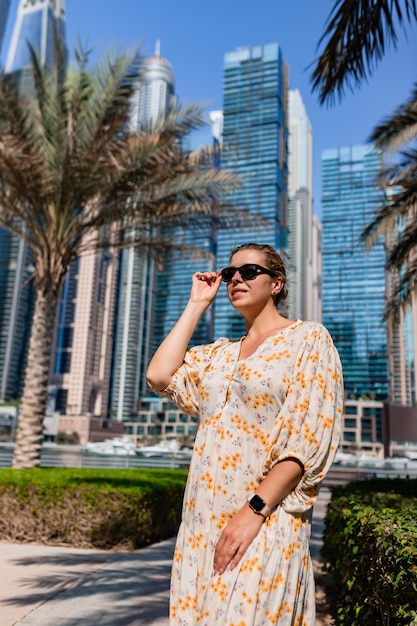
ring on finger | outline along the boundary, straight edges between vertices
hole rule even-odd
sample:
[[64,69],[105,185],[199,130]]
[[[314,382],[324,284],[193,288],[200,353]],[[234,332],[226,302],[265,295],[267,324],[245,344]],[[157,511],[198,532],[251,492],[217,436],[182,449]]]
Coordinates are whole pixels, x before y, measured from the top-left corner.
[[237,552],[238,549],[231,545],[230,547],[229,545],[229,550],[231,550],[235,552]]

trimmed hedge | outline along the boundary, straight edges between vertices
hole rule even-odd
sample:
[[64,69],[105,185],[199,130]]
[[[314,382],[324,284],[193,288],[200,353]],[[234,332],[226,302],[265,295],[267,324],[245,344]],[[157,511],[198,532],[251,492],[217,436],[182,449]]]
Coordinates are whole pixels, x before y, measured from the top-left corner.
[[118,470],[40,468],[27,470],[0,469],[0,539],[15,542],[33,542],[51,545],[70,545],[74,547],[133,550],[176,535],[180,521],[182,501],[187,474],[185,470],[137,469]]
[[348,626],[408,626],[417,625],[417,480],[387,479],[373,479],[352,483],[342,488],[335,488],[328,506],[323,537],[322,557],[327,569],[333,571],[335,582],[339,592],[338,607],[339,623]]

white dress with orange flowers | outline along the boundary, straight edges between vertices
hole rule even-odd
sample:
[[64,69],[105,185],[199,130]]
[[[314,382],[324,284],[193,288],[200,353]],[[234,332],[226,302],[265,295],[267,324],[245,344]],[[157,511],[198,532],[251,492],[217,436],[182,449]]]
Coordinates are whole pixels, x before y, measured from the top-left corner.
[[[240,343],[221,338],[211,345],[199,346],[188,351],[183,364],[175,374],[171,384],[161,395],[167,396],[184,411],[200,418],[183,504],[183,514],[175,551],[171,582],[170,624],[178,626],[313,626],[315,622],[314,582],[309,547],[311,514],[321,481],[332,463],[340,437],[343,394],[341,368],[338,354],[326,329],[318,323],[298,321],[267,340],[249,357],[239,361]],[[213,575],[213,556],[217,540],[228,520],[241,508],[274,464],[288,457],[295,457],[303,464],[305,471],[301,481],[268,518],[234,570],[227,569],[222,575]]]

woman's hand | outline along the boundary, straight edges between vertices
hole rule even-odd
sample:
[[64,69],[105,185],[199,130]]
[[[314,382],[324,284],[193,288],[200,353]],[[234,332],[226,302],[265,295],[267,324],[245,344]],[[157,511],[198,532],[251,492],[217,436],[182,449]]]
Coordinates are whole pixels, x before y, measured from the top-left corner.
[[192,285],[190,298],[191,302],[211,304],[217,294],[218,291],[221,284],[221,273],[211,272],[196,272],[192,277]]
[[257,535],[264,521],[264,517],[254,513],[247,503],[243,508],[233,517],[221,533],[220,537],[215,549],[214,558],[214,574],[223,574],[228,565],[232,571],[239,562],[249,546]]

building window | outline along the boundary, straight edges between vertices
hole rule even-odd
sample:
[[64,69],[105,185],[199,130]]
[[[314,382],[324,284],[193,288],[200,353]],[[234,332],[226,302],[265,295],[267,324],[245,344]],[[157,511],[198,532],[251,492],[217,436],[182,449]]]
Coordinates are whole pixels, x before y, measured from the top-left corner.
[[67,403],[68,391],[67,389],[58,389],[56,394],[55,409],[58,412],[65,415],[66,411]]

